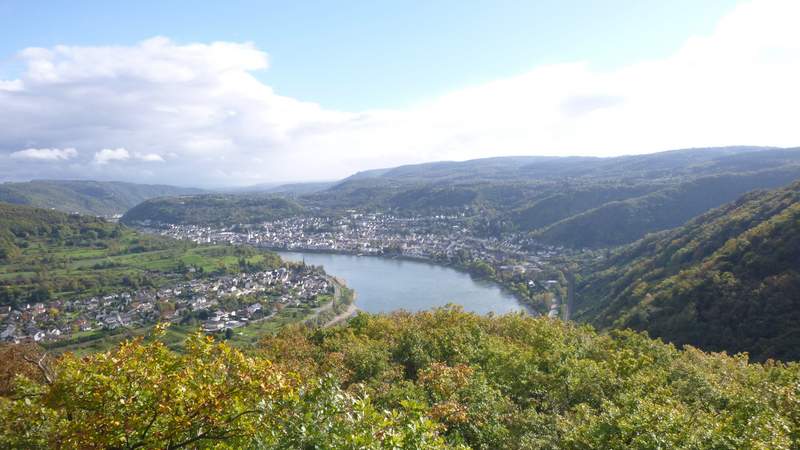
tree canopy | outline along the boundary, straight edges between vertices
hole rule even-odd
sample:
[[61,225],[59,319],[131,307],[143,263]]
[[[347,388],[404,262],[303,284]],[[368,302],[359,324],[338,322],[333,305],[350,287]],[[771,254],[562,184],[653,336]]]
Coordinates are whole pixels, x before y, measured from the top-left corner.
[[402,312],[379,316],[360,314],[343,326],[321,329],[294,326],[266,338],[255,348],[243,352],[199,334],[190,339],[182,353],[171,351],[156,337],[125,342],[116,350],[83,358],[67,355],[52,363],[51,381],[19,376],[11,393],[0,399],[0,447],[51,448],[539,448],[543,449],[632,448],[795,449],[800,439],[800,366],[794,363],[748,363],[746,355],[709,354],[690,347],[681,350],[630,330],[599,334],[589,327],[518,314],[498,317],[477,316],[454,307],[412,314]]

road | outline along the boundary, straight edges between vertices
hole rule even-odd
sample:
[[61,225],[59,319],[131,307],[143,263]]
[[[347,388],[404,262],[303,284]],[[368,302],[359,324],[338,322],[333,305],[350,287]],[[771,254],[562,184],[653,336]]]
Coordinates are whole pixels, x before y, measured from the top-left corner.
[[334,325],[349,318],[357,313],[358,309],[353,302],[348,306],[347,310],[336,316],[322,326],[325,327],[329,327]]
[[[334,287],[334,291],[333,300],[316,309],[312,315],[306,319],[306,323],[312,321],[318,317],[322,313],[328,311],[333,307],[334,303],[342,298],[341,285],[345,283],[341,280],[331,277],[330,280]],[[342,321],[355,314],[357,310],[357,308],[354,303],[355,298],[352,303],[348,306],[347,310],[336,316],[322,326],[324,327],[328,327]]]

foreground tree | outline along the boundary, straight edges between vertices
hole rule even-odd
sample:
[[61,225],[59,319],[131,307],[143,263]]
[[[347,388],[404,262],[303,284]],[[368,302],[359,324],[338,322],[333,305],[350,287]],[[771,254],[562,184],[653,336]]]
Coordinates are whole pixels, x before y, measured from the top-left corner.
[[180,448],[194,443],[216,441],[235,442],[240,438],[251,434],[269,418],[268,405],[293,394],[295,381],[274,370],[268,361],[248,358],[239,352],[200,335],[196,335],[188,340],[184,356],[173,352],[157,339],[145,344],[141,339],[124,343],[115,351],[81,358],[68,355],[59,362],[55,379],[49,384],[39,384],[23,379],[19,381],[18,400],[3,404],[4,428],[1,433],[10,445],[24,447],[48,446],[66,448]]
[[639,333],[624,330],[601,334],[588,327],[521,315],[482,317],[452,307],[433,311],[376,316],[360,314],[343,326],[320,329],[289,326],[247,354],[199,334],[191,337],[182,352],[172,351],[157,339],[128,341],[113,351],[83,358],[67,355],[40,370],[18,375],[8,396],[0,396],[0,448],[83,448],[434,449],[440,448],[513,449],[800,449],[800,365],[793,363],[749,363],[746,355],[709,354],[690,347],[680,350]]
[[378,407],[391,410],[411,401],[423,406],[425,415],[442,426],[441,433],[450,445],[466,445],[472,448],[567,449],[669,449],[673,448],[716,449],[800,449],[800,365],[793,363],[749,363],[747,356],[706,353],[690,347],[680,350],[639,333],[621,330],[602,335],[589,327],[521,315],[482,317],[452,308],[412,314],[399,312],[387,316],[359,315],[343,327],[314,330],[300,328],[286,329],[262,341],[261,350],[265,357],[303,372],[307,375],[334,373],[347,390],[364,390]]
[[16,344],[8,344],[0,343],[0,386],[0,397],[11,395],[15,378],[21,375],[33,380],[40,381],[45,381],[50,375],[50,367],[51,361],[38,345],[32,343]]
[[349,447],[416,446],[435,449],[440,443],[433,423],[417,414],[378,412],[366,399],[342,393],[335,383],[312,381],[304,384],[297,376],[279,371],[266,359],[249,357],[225,344],[216,342],[212,338],[197,334],[187,340],[185,354],[174,353],[156,338],[148,342],[138,339],[121,344],[117,350],[83,358],[67,355],[59,360],[52,382],[38,382],[24,376],[17,377],[16,388],[11,399],[0,398],[0,447],[5,448],[225,448],[244,448],[256,445],[263,448],[292,448],[287,443],[299,444],[337,442]]

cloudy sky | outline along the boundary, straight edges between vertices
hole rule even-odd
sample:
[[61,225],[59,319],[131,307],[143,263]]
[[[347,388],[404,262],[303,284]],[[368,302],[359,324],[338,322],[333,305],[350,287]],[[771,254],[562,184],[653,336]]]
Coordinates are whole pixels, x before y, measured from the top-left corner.
[[603,2],[401,2],[367,6],[337,2],[295,7],[261,2],[195,10],[174,1],[167,8],[145,2],[130,11],[114,10],[110,2],[0,2],[0,28],[6,30],[0,48],[0,181],[40,178],[83,178],[203,186],[245,185],[266,182],[336,179],[365,169],[436,160],[458,160],[500,155],[617,155],[679,148],[730,145],[799,146],[800,134],[795,110],[800,101],[800,3],[793,0],[647,2],[622,0]]

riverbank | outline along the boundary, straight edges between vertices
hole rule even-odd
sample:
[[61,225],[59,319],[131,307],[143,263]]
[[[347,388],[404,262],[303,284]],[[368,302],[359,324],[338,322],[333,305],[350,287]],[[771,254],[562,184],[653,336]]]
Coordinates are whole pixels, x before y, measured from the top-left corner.
[[350,304],[346,310],[333,318],[322,326],[325,327],[329,327],[337,324],[348,319],[353,316],[357,314],[358,310],[357,306],[353,303],[354,304]]
[[322,266],[330,274],[345,278],[348,286],[359,293],[355,304],[365,312],[379,314],[400,310],[419,311],[454,304],[462,305],[465,310],[483,314],[503,314],[519,311],[531,312],[528,306],[496,282],[477,278],[464,271],[450,266],[429,261],[414,261],[388,257],[360,257],[349,253],[301,252],[277,251],[284,260],[297,262],[304,261],[307,265]]
[[490,283],[498,287],[505,293],[513,297],[528,314],[535,316],[546,314],[546,310],[537,309],[537,304],[529,297],[521,293],[510,284],[504,282],[496,276],[483,276],[474,272],[467,266],[435,258],[413,256],[392,254],[364,254],[353,251],[332,249],[328,250],[324,249],[295,247],[288,248],[284,247],[266,246],[259,246],[263,248],[276,252],[301,253],[327,255],[339,255],[352,256],[362,258],[374,258],[388,260],[407,261],[427,264],[438,267],[442,267],[454,270],[468,275],[473,279],[477,281]]

